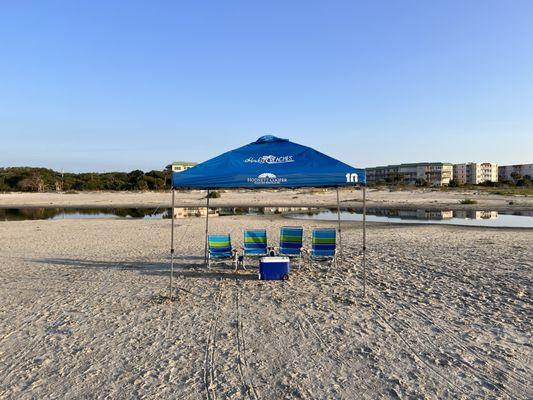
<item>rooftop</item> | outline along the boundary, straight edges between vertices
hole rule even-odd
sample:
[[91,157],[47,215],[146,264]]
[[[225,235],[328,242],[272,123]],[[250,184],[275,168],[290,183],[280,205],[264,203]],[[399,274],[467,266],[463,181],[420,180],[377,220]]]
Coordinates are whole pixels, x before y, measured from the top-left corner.
[[176,161],[171,164],[173,165],[179,165],[190,166],[194,166],[198,164],[199,163],[194,162],[182,161]]
[[442,162],[422,162],[418,163],[406,163],[394,165],[379,166],[370,168],[366,168],[367,170],[381,168],[379,169],[386,168],[393,168],[406,167],[427,166],[437,166],[442,165],[446,166],[450,166],[454,165],[452,163]]

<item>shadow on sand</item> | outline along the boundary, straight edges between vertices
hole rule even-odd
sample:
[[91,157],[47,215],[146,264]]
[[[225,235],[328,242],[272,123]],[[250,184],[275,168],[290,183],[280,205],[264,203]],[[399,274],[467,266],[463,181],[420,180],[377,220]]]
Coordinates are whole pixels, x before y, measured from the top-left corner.
[[[28,261],[36,263],[70,267],[73,268],[87,270],[94,269],[116,271],[136,271],[140,274],[144,275],[161,276],[169,276],[170,272],[170,262],[136,261],[109,261],[63,258],[44,258],[42,259],[28,259]],[[218,264],[211,269],[207,269],[203,262],[203,257],[177,257],[174,266],[174,277],[192,278],[213,280],[220,279],[257,280],[257,275],[254,270],[240,271],[235,274],[232,263],[224,264]]]

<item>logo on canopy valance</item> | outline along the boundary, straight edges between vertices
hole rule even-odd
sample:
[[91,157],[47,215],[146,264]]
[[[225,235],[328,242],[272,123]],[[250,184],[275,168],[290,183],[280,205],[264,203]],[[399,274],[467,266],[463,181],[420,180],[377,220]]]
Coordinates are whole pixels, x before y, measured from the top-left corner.
[[247,182],[260,185],[272,185],[286,183],[288,179],[284,178],[278,178],[275,174],[271,173],[263,173],[255,177],[251,178],[247,178]]
[[292,155],[279,156],[269,155],[265,155],[257,158],[250,157],[244,160],[245,163],[249,163],[270,164],[275,164],[290,163],[295,161]]

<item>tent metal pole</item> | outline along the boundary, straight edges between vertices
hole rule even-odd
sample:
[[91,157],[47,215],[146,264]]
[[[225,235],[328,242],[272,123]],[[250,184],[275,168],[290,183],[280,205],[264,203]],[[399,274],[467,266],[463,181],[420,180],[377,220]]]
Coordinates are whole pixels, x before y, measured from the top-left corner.
[[363,240],[362,255],[363,277],[363,297],[366,297],[366,274],[367,276],[366,269],[366,183],[362,188],[363,190]]
[[205,237],[204,258],[204,262],[207,267],[208,262],[207,258],[208,246],[208,236],[209,216],[209,209],[210,195],[210,191],[208,188],[207,192],[206,213],[206,222]]
[[174,258],[174,234],[175,216],[174,212],[175,206],[175,191],[176,190],[172,189],[172,195],[171,218],[171,254],[170,277],[170,287],[169,298],[171,302],[173,299],[173,280]]
[[337,204],[337,212],[338,222],[339,242],[339,251],[341,259],[343,255],[342,238],[341,224],[340,207],[339,188],[339,187],[336,188]]

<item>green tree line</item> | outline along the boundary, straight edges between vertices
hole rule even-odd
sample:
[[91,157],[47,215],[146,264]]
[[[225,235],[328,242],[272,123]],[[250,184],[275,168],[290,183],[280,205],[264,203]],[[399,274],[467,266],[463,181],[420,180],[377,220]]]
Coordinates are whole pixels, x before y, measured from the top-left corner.
[[0,168],[0,191],[6,192],[11,191],[73,191],[96,190],[117,191],[140,190],[162,190],[169,188],[171,174],[170,165],[164,170],[160,171],[156,170],[145,172],[138,170],[127,172],[85,173],[62,173],[51,169],[28,167],[16,167]]

